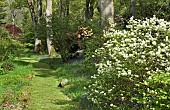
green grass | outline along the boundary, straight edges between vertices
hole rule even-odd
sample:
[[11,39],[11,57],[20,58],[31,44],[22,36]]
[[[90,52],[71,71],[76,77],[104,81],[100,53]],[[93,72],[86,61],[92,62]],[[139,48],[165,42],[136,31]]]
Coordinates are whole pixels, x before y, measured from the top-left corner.
[[[28,75],[32,74],[33,70],[33,69],[32,65],[26,62],[16,61],[18,60],[14,60],[10,61],[14,64],[15,69],[12,71],[6,71],[6,73],[2,75],[0,75],[1,79],[0,77],[0,103],[3,104],[3,102],[1,101],[8,100],[11,104],[18,103],[17,101],[18,101],[17,97],[22,93],[24,88],[29,85],[29,81],[30,82],[28,78]],[[3,62],[2,61],[0,65],[2,65]],[[7,98],[4,98],[5,97]]]
[[[43,59],[38,58],[36,58],[40,60],[38,62],[34,62],[33,65],[35,72],[35,77],[32,84],[32,89],[38,92],[36,92],[33,97],[33,101],[30,106],[29,110],[34,109],[46,110],[45,108],[47,107],[51,109],[52,110],[65,110],[69,109],[74,110],[81,110],[82,108],[80,104],[80,100],[83,96],[85,94],[84,87],[87,83],[85,82],[88,82],[88,74],[87,76],[84,72],[83,74],[84,64],[82,63],[63,63],[60,58],[49,58],[51,57]],[[58,87],[59,82],[63,79],[68,79],[68,83],[65,87],[61,88]],[[51,103],[44,98],[47,98],[50,99]],[[38,93],[39,90],[41,90],[41,93]],[[46,107],[43,106],[44,102],[46,106]],[[41,100],[44,99],[43,101]],[[43,88],[42,86],[43,84]],[[36,90],[35,89],[36,86]],[[38,109],[37,107],[38,105]]]
[[[32,53],[28,50],[25,50],[20,56],[12,60],[12,62],[15,66],[15,70],[13,71],[7,72],[7,74],[3,75],[0,76],[0,101],[1,103],[3,98],[2,98],[6,91],[10,91],[11,90],[15,92],[15,97],[18,97],[25,89],[23,88],[28,88],[28,90],[31,94],[30,96],[31,100],[28,104],[28,110],[49,110],[47,109],[54,110],[84,110],[84,107],[81,105],[87,105],[81,102],[81,100],[85,93],[84,86],[86,86],[89,79],[89,75],[84,71],[84,63],[82,62],[76,63],[63,63],[60,57],[55,58],[53,57],[49,57],[46,55],[37,55]],[[68,79],[68,84],[63,88],[59,88],[58,86],[59,82],[63,79]],[[30,81],[28,78],[29,75],[34,75],[33,80]],[[12,99],[8,98],[10,99],[8,100],[14,100]]]
[[62,91],[67,95],[74,100],[78,101],[81,97],[81,96],[85,94],[85,93],[84,89],[83,89],[86,84],[86,83],[88,80],[87,81],[87,76],[82,72],[83,68],[83,63],[73,63],[71,64],[61,64],[60,66],[58,65],[56,69],[57,74],[59,78],[58,78],[59,80],[64,79],[65,79],[65,78],[69,80],[69,82],[67,83],[69,83],[67,87],[63,88],[63,90]]

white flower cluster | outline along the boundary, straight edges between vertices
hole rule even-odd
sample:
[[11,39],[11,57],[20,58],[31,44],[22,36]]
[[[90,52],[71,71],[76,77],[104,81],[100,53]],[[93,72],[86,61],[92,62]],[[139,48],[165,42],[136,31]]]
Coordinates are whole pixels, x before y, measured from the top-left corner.
[[[98,67],[98,74],[91,77],[96,80],[94,84],[88,86],[92,89],[90,94],[89,97],[95,97],[93,101],[100,103],[103,102],[107,102],[106,106],[107,105],[112,107],[114,102],[109,102],[112,98],[113,92],[117,84],[113,85],[115,76],[118,78],[123,77],[128,77],[132,79],[132,80],[141,76],[140,74],[145,74],[146,76],[149,75],[149,79],[150,78],[154,77],[153,73],[159,74],[160,72],[164,72],[165,74],[170,75],[170,22],[164,21],[163,19],[159,19],[154,16],[153,18],[148,19],[141,21],[143,20],[134,20],[132,16],[129,22],[129,25],[127,25],[127,30],[118,30],[112,29],[112,32],[105,32],[105,37],[109,39],[106,43],[104,43],[103,47],[96,50],[96,56],[102,56],[102,61],[98,64],[95,65]],[[110,97],[108,101],[102,101],[105,99],[100,99],[101,97],[105,97],[106,93]],[[111,85],[109,85],[107,80],[110,80],[112,77]],[[124,100],[124,98],[123,94],[119,96],[123,98]]]
[[117,30],[111,33],[107,33],[104,35],[111,39],[109,40],[105,43],[103,47],[97,50],[99,56],[102,53],[107,55],[108,56],[104,59],[111,59],[111,61],[109,61],[103,60],[105,61],[98,64],[97,64],[99,68],[98,69],[98,74],[110,71],[110,69],[113,69],[113,65],[120,75],[128,75],[128,74],[130,70],[124,68],[126,63],[131,63],[132,67],[134,64],[137,65],[148,63],[148,62],[153,64],[145,65],[147,66],[158,68],[154,70],[153,69],[145,70],[148,71],[152,71],[152,72],[156,70],[159,71],[167,71],[170,66],[170,41],[169,37],[170,33],[170,22],[165,21],[162,19],[158,19],[154,16],[153,18],[147,19],[145,21],[137,20],[133,20],[133,18],[130,19],[129,24],[127,27],[130,31],[124,31],[126,30],[121,31]]

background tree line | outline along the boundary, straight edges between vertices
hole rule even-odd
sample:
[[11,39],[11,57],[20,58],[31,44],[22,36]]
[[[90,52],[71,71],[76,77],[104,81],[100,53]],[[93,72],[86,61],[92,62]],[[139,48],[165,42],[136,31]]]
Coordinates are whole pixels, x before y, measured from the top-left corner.
[[[131,16],[142,19],[147,17],[151,17],[155,15],[159,18],[163,18],[169,21],[169,1],[167,0],[136,0],[86,0],[82,1],[76,0],[1,0],[1,14],[0,12],[1,23],[11,23],[16,25],[20,27],[23,31],[24,38],[27,45],[33,47],[35,52],[39,52],[41,53],[46,52],[50,55],[53,53],[52,50],[58,50],[65,55],[70,54],[68,48],[64,47],[65,49],[60,50],[58,48],[63,48],[60,43],[59,39],[60,40],[67,43],[65,39],[70,39],[67,33],[76,33],[78,30],[78,26],[90,26],[90,28],[94,28],[93,31],[97,33],[101,33],[102,35],[102,30],[108,28],[108,17],[112,21],[116,22],[119,28],[124,28],[128,21]],[[65,27],[65,32],[61,32],[63,24],[58,22],[62,22],[69,26]],[[55,44],[51,42],[59,43],[60,44]],[[61,50],[68,50],[63,52]],[[65,38],[63,37],[65,34]],[[73,36],[76,37],[76,35]]]

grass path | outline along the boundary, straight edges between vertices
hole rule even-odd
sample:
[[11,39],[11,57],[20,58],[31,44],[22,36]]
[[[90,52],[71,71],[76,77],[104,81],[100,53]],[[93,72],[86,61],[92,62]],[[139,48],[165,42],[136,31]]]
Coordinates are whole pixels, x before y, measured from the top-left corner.
[[58,83],[58,78],[55,77],[56,72],[54,70],[50,69],[50,67],[48,64],[39,62],[35,60],[29,59],[29,58],[24,61],[26,61],[27,60],[33,64],[34,70],[34,76],[32,81],[31,82],[30,88],[31,94],[31,101],[29,105],[28,106],[28,110],[81,110],[77,108],[78,103],[73,101],[67,96],[63,93],[62,94],[61,88],[57,87],[59,82]]

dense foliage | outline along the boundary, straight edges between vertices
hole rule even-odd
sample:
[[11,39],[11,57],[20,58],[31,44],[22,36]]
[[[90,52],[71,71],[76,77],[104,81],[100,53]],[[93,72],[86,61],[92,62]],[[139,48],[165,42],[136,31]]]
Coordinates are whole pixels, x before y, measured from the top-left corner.
[[0,0],[0,23],[3,23],[4,21],[5,16],[6,14],[4,8],[6,4],[5,0]]
[[168,13],[169,13],[170,9],[170,7],[167,1],[161,0],[148,0],[140,1],[141,0],[137,1],[137,12],[138,18],[144,18],[148,17],[149,18],[153,16],[154,15],[155,15],[159,18],[164,18],[165,20],[169,20],[169,16],[170,17]]
[[169,92],[170,80],[170,42],[169,38],[170,30],[170,23],[162,19],[158,19],[154,16],[153,18],[143,20],[134,20],[132,16],[127,26],[127,30],[120,30],[110,29],[109,32],[105,32],[104,36],[108,39],[106,43],[104,43],[102,47],[96,50],[96,54],[91,56],[101,60],[97,65],[96,63],[98,73],[92,76],[91,83],[88,87],[88,91],[89,99],[99,108],[104,109],[102,110],[109,109],[170,109],[170,102],[169,98],[170,90]]
[[13,56],[17,54],[16,50],[19,49],[16,47],[19,47],[19,43],[16,42],[12,40],[10,36],[6,30],[4,28],[0,27],[0,34],[1,32],[0,37],[0,61],[6,60],[13,57]]
[[70,18],[62,18],[55,16],[53,20],[52,27],[53,25],[53,44],[57,52],[57,50],[58,50],[61,56],[63,61],[65,62],[69,60],[68,59],[71,57],[72,52],[75,52],[76,48],[77,50],[76,39],[76,34],[74,34],[76,31],[76,27],[78,26],[75,21],[74,21]]
[[13,39],[5,29],[0,27],[0,34],[1,32],[0,37],[0,61],[2,61],[14,58],[14,57],[19,56],[19,52],[18,54],[19,48],[20,50],[23,45],[19,42]]
[[[18,102],[25,107],[26,104],[22,104],[18,96],[20,93],[15,94],[16,91],[21,92],[21,88],[27,85],[27,81],[24,81],[28,74],[32,75],[32,68],[30,64],[23,68],[23,64],[27,62],[23,62],[17,67],[14,60],[20,54],[19,49],[25,50],[25,47],[30,49],[37,53],[46,54],[48,50],[52,47],[51,55],[56,57],[61,56],[62,61],[66,62],[75,57],[80,61],[85,60],[80,66],[75,65],[75,67],[65,67],[61,65],[53,59],[51,59],[55,62],[51,62],[53,69],[58,69],[57,77],[59,78],[63,76],[67,78],[73,77],[71,83],[75,86],[64,92],[78,102],[84,92],[82,91],[83,83],[87,84],[89,79],[87,79],[80,81],[82,76],[88,76],[93,75],[87,90],[88,90],[88,98],[93,102],[96,107],[104,110],[123,109],[170,109],[170,92],[169,88],[170,84],[170,65],[169,61],[170,53],[170,42],[169,38],[170,30],[170,23],[166,21],[170,20],[170,4],[168,0],[113,0],[114,10],[114,15],[111,15],[117,25],[111,24],[112,28],[108,28],[110,23],[106,24],[105,32],[102,33],[103,25],[102,24],[103,20],[109,13],[104,5],[105,1],[103,0],[43,0],[0,0],[0,70],[0,74],[2,77],[0,80],[0,106],[10,109],[16,109]],[[131,18],[131,9],[134,5],[135,19]],[[83,57],[77,57],[79,53],[77,52],[83,52]],[[51,42],[47,43],[49,37],[52,41],[52,45],[50,48]],[[35,42],[37,38],[40,42],[39,43]],[[16,86],[19,90],[14,90]],[[51,1],[52,5],[47,4]],[[152,18],[153,14],[157,16]],[[76,93],[79,88],[80,92]],[[133,5],[131,1],[135,1]],[[105,5],[109,7],[109,3]],[[14,37],[14,36],[22,35],[18,37]],[[74,61],[76,60],[74,59],[69,62]],[[27,101],[29,100],[26,95]],[[48,6],[51,8],[48,10]],[[159,18],[164,18],[165,20]]]

